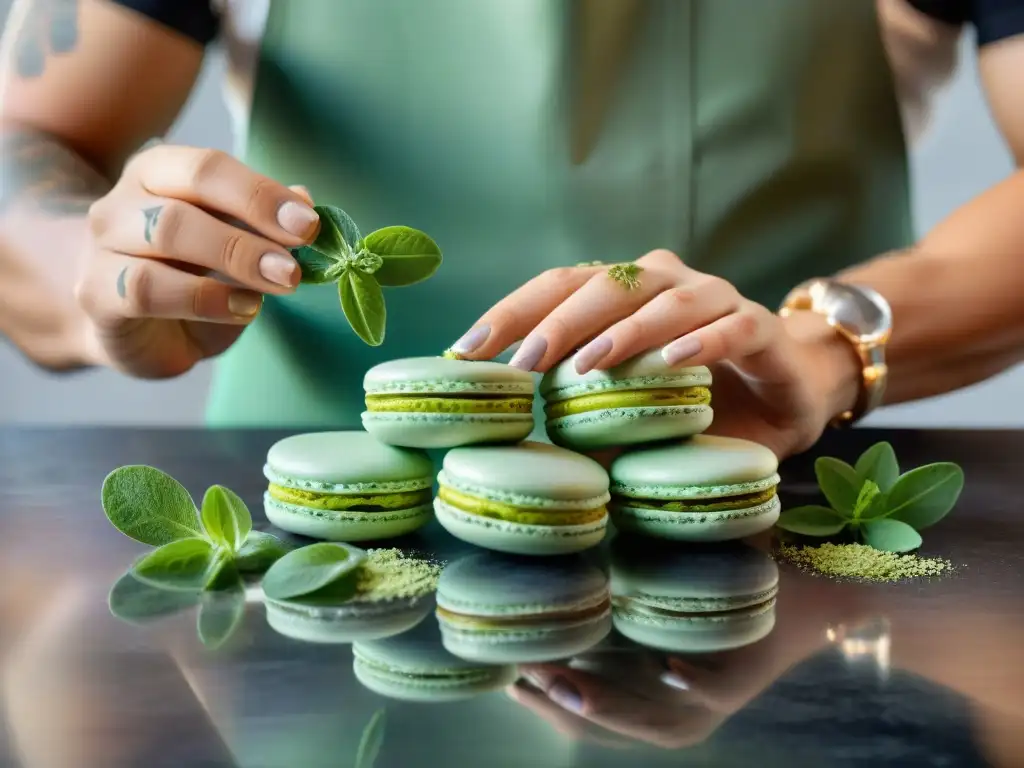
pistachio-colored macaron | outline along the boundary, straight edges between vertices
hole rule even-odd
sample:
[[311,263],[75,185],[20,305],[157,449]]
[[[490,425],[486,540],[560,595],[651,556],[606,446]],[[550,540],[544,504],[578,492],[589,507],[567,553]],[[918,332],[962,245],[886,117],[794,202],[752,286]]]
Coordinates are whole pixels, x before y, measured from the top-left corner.
[[593,370],[581,375],[576,372],[573,358],[569,358],[545,374],[540,385],[540,393],[545,401],[546,431],[554,444],[586,451],[614,446],[644,443],[692,435],[705,431],[712,423],[711,392],[711,373],[707,367],[673,368],[667,365],[658,347],[608,370]]
[[443,527],[459,539],[491,550],[530,555],[552,555],[580,551],[597,545],[604,537],[607,523],[608,475],[601,465],[587,457],[547,443],[528,441],[512,446],[465,447],[450,450],[445,456],[442,470],[438,475],[439,490],[435,503],[436,516]]
[[339,541],[365,541],[389,538],[411,533],[432,518],[433,463],[426,452],[383,444],[367,433],[358,431],[335,431],[300,434],[281,439],[270,448],[264,469],[269,486],[264,496],[264,506],[269,521],[285,531],[320,539]]
[[535,385],[530,373],[497,362],[460,360],[441,357],[421,357],[389,361],[371,368],[364,377],[366,410],[362,415],[364,428],[383,442],[393,445],[420,448],[446,448],[474,444],[515,442],[527,438],[534,426],[532,411]]
[[626,452],[613,461],[610,469],[612,501],[609,511],[617,528],[659,538],[696,541],[719,541],[746,537],[771,528],[779,518],[780,506],[776,491],[779,481],[777,457],[770,449],[749,441],[719,436],[699,435],[692,438]]

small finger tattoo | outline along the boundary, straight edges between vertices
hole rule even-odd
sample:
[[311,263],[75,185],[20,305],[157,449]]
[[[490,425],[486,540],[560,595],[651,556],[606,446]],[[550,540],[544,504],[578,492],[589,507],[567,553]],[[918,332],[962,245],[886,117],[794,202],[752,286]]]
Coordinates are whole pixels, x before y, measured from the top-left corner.
[[163,206],[157,206],[150,208],[143,210],[145,222],[144,236],[147,243],[152,243],[153,231],[157,224]]
[[641,286],[639,274],[643,271],[642,267],[634,263],[616,264],[608,269],[607,273],[610,279],[618,283],[628,290],[632,290]]
[[126,298],[126,276],[128,271],[128,267],[124,267],[121,271],[118,276],[116,284],[117,293],[122,299]]

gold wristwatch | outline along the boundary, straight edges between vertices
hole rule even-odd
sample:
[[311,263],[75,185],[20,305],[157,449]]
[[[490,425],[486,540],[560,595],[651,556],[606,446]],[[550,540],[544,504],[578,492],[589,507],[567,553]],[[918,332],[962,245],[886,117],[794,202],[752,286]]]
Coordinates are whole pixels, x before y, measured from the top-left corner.
[[862,418],[880,405],[884,394],[888,371],[885,361],[885,349],[892,333],[892,314],[888,302],[879,294],[870,288],[844,283],[836,280],[817,278],[802,283],[789,292],[781,304],[779,314],[784,317],[795,311],[809,311],[822,315],[831,327],[851,344],[862,365],[861,387],[854,408],[837,415],[832,421],[835,426],[849,425]]

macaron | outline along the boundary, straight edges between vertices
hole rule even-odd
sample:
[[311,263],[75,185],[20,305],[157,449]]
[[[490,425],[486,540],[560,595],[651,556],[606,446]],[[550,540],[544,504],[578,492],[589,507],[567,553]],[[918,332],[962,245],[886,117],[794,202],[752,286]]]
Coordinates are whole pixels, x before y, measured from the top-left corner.
[[529,555],[554,555],[580,551],[597,545],[604,537],[607,525],[608,475],[601,465],[589,458],[550,444],[527,441],[513,446],[468,447],[454,448],[446,454],[438,478],[439,490],[434,503],[438,522],[454,536],[466,542],[492,550]]
[[392,599],[384,601],[354,600],[337,601],[326,598],[300,598],[289,600],[275,600],[264,597],[267,622],[279,634],[303,642],[327,644],[346,644],[389,637],[409,630],[430,615],[433,602],[430,596]]
[[285,531],[319,539],[339,541],[364,541],[391,538],[412,532],[431,520],[434,465],[426,452],[383,444],[367,433],[358,431],[336,431],[300,434],[281,439],[270,448],[263,471],[270,485],[264,496],[264,509],[270,522]]
[[424,702],[440,702],[460,700],[503,688],[515,681],[517,674],[515,666],[485,664],[469,661],[452,654],[444,648],[440,628],[436,620],[427,618],[408,631],[387,638],[353,644],[353,669],[355,676],[364,687],[380,695],[397,700]]
[[383,442],[394,445],[418,448],[450,448],[463,445],[514,442],[527,438],[534,426],[532,411],[535,386],[531,373],[497,362],[460,360],[441,357],[421,357],[389,361],[373,367],[364,376],[366,411],[361,415],[364,428]]
[[538,560],[500,553],[487,552],[467,556],[447,565],[439,579],[436,598],[436,613],[445,648],[457,656],[481,663],[538,663],[569,657],[592,648],[603,640],[612,629],[608,579],[601,570],[578,555]]
[[766,553],[742,542],[731,542],[697,546],[638,541],[633,537],[617,537],[612,546],[610,571],[614,627],[620,634],[641,645],[664,651],[701,653],[735,649],[761,640],[774,629],[779,573],[774,560]]
[[610,466],[612,500],[610,512],[616,528],[665,539],[699,541],[719,541],[742,538],[772,528],[779,516],[781,506],[776,492],[779,481],[777,457],[770,449],[750,441],[719,436],[699,435],[686,440],[631,450],[617,457]]
[[545,401],[546,432],[554,444],[586,451],[615,446],[644,443],[697,434],[706,430],[712,422],[711,393],[711,372],[705,367],[672,368],[665,362],[659,347],[607,370],[592,370],[583,375],[577,374],[573,358],[569,358],[545,374],[540,383],[540,393]]

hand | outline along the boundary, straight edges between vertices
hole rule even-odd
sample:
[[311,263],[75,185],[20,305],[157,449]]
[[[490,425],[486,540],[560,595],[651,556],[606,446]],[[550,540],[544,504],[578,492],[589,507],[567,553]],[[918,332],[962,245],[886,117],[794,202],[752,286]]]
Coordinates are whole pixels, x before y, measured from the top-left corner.
[[[75,294],[89,321],[89,345],[94,362],[145,378],[161,378],[183,374],[201,360],[221,353],[233,343],[260,310],[263,294],[283,295],[295,291],[301,272],[287,249],[311,242],[319,231],[319,221],[308,195],[300,188],[288,188],[262,176],[226,154],[212,150],[160,145],[133,156],[114,190],[93,204],[89,212],[91,238]],[[209,276],[212,271],[234,284]]]
[[727,281],[690,269],[673,253],[659,249],[637,260],[639,285],[630,288],[608,276],[608,265],[552,269],[525,284],[487,311],[452,348],[469,359],[491,359],[518,340],[524,340],[509,364],[543,373],[573,352],[577,372],[609,368],[645,351],[665,345],[663,355],[670,366],[707,366],[712,369],[714,418],[710,433],[742,437],[764,444],[782,458],[812,446],[832,417],[853,405],[857,391],[858,363],[847,344],[819,316],[801,312],[785,319],[744,297]]

